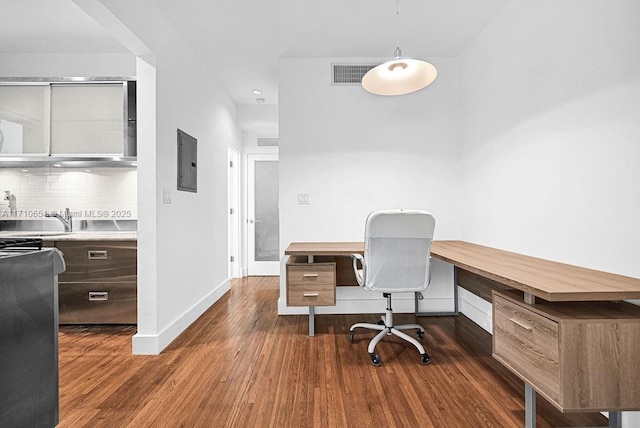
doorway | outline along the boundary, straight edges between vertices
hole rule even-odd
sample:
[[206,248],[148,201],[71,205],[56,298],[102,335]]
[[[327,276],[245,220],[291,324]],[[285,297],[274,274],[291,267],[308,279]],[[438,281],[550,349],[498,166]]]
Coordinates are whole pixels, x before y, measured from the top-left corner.
[[270,276],[280,274],[279,227],[279,175],[278,154],[270,153],[262,153],[260,154],[248,154],[247,163],[247,191],[248,195],[247,206],[248,223],[247,228],[248,260],[247,267],[249,276],[263,275]]
[[231,147],[228,147],[228,212],[229,216],[228,227],[228,262],[229,260],[228,275],[229,279],[241,277],[240,258],[240,184],[240,170],[239,153]]

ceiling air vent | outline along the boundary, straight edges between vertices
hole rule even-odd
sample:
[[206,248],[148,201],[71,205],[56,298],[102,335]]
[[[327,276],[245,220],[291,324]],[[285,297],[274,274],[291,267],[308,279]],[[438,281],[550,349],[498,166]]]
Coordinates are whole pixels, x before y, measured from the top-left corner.
[[332,64],[332,85],[347,86],[360,85],[363,77],[367,72],[377,65],[363,64]]
[[258,143],[258,146],[278,146],[279,144],[279,139],[277,138],[259,138],[257,139]]

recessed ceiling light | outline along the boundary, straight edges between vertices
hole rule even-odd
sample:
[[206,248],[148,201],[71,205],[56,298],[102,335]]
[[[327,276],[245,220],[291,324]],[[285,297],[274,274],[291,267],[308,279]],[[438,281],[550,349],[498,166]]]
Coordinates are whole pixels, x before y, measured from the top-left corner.
[[253,94],[257,95],[261,95],[262,93],[262,91],[258,89],[254,89],[253,92]]
[[263,104],[265,101],[265,99],[263,98],[257,98],[256,101],[258,104]]
[[57,163],[53,164],[54,167],[59,167],[57,168],[62,167],[62,165]]
[[26,169],[21,169],[22,172],[27,172],[30,170]]
[[91,172],[91,170],[89,169],[85,169],[85,172]]

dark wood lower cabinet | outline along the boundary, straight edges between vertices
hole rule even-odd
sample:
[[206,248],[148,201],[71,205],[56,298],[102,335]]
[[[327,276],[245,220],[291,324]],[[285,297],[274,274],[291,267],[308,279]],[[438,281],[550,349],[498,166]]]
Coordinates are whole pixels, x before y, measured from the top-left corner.
[[67,270],[59,277],[59,324],[137,324],[137,241],[108,241],[56,241],[54,246],[63,252]]

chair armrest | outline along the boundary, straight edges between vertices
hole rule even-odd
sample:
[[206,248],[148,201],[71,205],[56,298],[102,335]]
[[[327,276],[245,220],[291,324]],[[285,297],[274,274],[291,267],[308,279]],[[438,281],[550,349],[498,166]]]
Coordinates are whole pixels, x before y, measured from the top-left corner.
[[[352,254],[351,256],[353,263],[353,267],[355,275],[357,281],[360,286],[364,286],[364,270],[366,266],[365,261],[363,256],[359,254]],[[360,262],[362,269],[358,269],[358,262]]]

